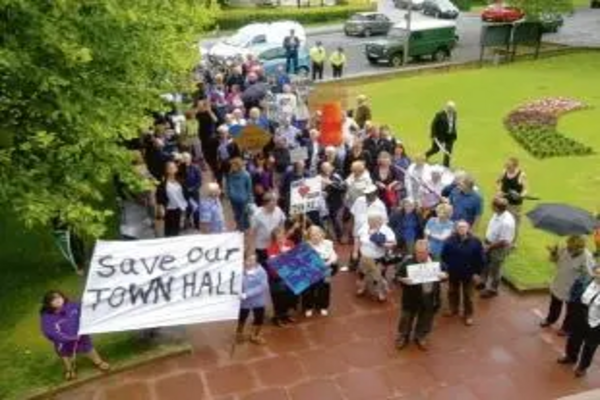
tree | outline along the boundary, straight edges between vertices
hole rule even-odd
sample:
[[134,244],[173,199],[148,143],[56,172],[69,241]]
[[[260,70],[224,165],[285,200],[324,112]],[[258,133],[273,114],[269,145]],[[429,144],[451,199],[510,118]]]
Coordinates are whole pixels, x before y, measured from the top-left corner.
[[140,184],[131,169],[131,154],[119,144],[122,139],[136,137],[143,126],[147,126],[147,111],[160,107],[160,93],[171,92],[190,81],[191,69],[198,60],[197,41],[202,30],[211,26],[215,10],[192,0],[0,0],[1,35],[0,40],[0,204],[5,212],[14,212],[28,227],[47,225],[56,217],[81,233],[98,237],[104,233],[107,219],[112,212],[103,208],[105,189],[118,172],[129,184]]
[[539,20],[542,15],[547,13],[550,14],[563,14],[572,12],[574,8],[573,0],[511,0],[510,4],[523,10],[529,20]]

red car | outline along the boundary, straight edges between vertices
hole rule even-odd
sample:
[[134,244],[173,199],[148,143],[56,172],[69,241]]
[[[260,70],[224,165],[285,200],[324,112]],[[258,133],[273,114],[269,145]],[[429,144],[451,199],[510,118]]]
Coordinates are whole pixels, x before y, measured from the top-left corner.
[[485,22],[514,22],[523,18],[525,14],[521,9],[504,4],[493,4],[484,9],[481,15],[482,20]]

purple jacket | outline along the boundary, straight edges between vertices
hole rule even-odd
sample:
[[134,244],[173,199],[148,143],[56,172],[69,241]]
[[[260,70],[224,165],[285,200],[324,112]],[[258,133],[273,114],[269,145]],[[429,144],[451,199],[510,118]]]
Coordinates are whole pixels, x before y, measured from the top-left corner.
[[268,299],[269,290],[268,277],[267,272],[260,266],[258,266],[252,270],[252,273],[247,273],[249,272],[244,270],[242,286],[242,292],[247,296],[241,303],[241,309],[250,309],[254,308],[265,307]]
[[54,343],[57,346],[78,340],[79,323],[81,311],[79,303],[67,302],[59,312],[55,313],[43,313],[41,316],[41,328],[44,336]]

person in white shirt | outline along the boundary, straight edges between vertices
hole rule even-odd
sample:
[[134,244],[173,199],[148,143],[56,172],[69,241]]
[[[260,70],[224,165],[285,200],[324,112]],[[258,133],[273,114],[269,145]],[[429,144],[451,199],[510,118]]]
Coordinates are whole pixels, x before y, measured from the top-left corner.
[[363,195],[356,200],[350,209],[350,213],[352,214],[354,223],[353,226],[353,236],[357,238],[359,229],[365,225],[367,221],[367,216],[369,212],[375,212],[381,215],[384,223],[388,223],[388,213],[385,204],[378,198],[378,189],[374,184],[370,184],[363,190]]
[[328,310],[330,303],[331,286],[330,283],[331,277],[337,272],[338,268],[337,264],[338,258],[337,254],[334,249],[333,242],[325,239],[324,231],[320,227],[313,225],[308,230],[307,234],[308,238],[307,242],[310,247],[317,252],[325,264],[326,270],[326,275],[324,279],[311,285],[302,295],[302,301],[305,311],[305,317],[310,318],[313,314],[313,310],[319,310],[322,316],[326,316],[329,314]]
[[422,194],[427,190],[424,186],[430,178],[431,174],[431,167],[426,161],[425,155],[417,155],[414,159],[414,161],[405,172],[405,181],[406,197],[412,200],[416,204],[420,204]]
[[396,244],[396,238],[394,233],[389,226],[386,225],[387,216],[379,210],[372,209],[365,213],[367,220],[359,229],[354,244],[353,259],[358,260],[360,256],[358,280],[357,281],[357,295],[360,296],[364,294],[369,284],[378,298],[382,302],[386,300],[389,287],[384,273],[383,258],[385,257],[387,250],[392,249]]
[[516,225],[514,217],[508,210],[508,204],[505,199],[498,197],[493,200],[492,205],[494,214],[488,224],[485,239],[484,249],[487,257],[487,263],[482,272],[482,281],[478,288],[483,290],[481,294],[481,298],[489,298],[497,296],[502,273],[502,266],[511,249],[515,236]]
[[271,193],[266,193],[263,197],[263,205],[256,210],[251,219],[251,226],[250,235],[253,239],[254,247],[258,262],[264,266],[268,258],[267,249],[270,244],[272,234],[275,229],[279,227],[283,227],[286,219],[284,212],[277,206],[277,198],[275,194]]
[[286,117],[295,117],[297,110],[297,105],[298,101],[297,97],[295,93],[293,93],[291,85],[285,84],[282,88],[283,93],[276,95],[276,100],[277,104],[280,114]]
[[352,163],[351,168],[351,172],[345,181],[347,189],[345,202],[348,209],[351,209],[357,199],[364,194],[365,188],[373,184],[373,182],[369,172],[367,169],[364,161],[357,160]]
[[585,375],[589,366],[590,366],[597,348],[600,343],[600,264],[594,267],[592,271],[593,279],[588,285],[581,296],[580,303],[576,303],[576,310],[573,316],[573,321],[571,325],[571,330],[566,344],[565,355],[557,360],[557,363],[567,365],[576,364],[574,372],[576,377],[581,377]]

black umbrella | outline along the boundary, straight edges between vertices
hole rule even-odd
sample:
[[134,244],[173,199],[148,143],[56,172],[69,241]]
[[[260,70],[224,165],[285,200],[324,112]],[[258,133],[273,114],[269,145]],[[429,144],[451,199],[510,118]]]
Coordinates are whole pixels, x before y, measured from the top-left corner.
[[266,97],[268,90],[268,86],[263,83],[259,82],[251,85],[242,93],[241,98],[245,105],[249,105],[256,106]]
[[563,204],[540,204],[534,209],[526,214],[532,223],[536,228],[562,236],[588,234],[592,233],[596,226],[597,222],[593,215],[588,211],[578,208]]

